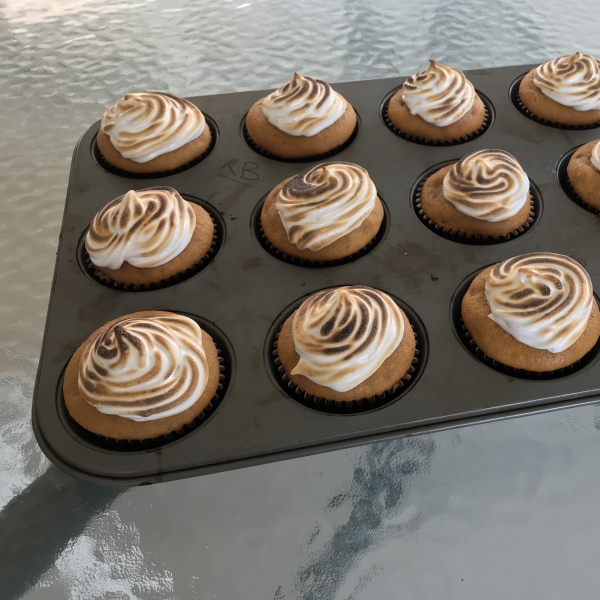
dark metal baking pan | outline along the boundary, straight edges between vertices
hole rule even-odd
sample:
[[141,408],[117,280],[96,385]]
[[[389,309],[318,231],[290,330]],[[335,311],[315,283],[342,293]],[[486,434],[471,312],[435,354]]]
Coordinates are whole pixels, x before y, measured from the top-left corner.
[[[524,116],[510,101],[511,84],[530,67],[518,66],[466,72],[468,77],[493,106],[494,123],[483,135],[457,146],[425,146],[402,139],[385,125],[381,112],[384,99],[404,78],[343,83],[334,85],[356,108],[362,120],[355,139],[336,156],[341,160],[359,163],[368,170],[386,204],[386,229],[369,252],[348,263],[322,268],[290,263],[268,252],[257,237],[256,206],[276,184],[312,164],[272,160],[254,151],[243,138],[241,124],[249,107],[268,92],[258,91],[189,99],[210,115],[220,135],[213,149],[200,163],[175,174],[149,179],[129,178],[106,171],[93,156],[98,122],[80,139],[73,160],[33,404],[33,425],[39,444],[53,462],[72,475],[102,483],[120,485],[145,484],[248,466],[391,438],[600,401],[600,367],[596,352],[584,367],[552,380],[529,380],[492,368],[471,354],[461,340],[452,306],[454,294],[465,279],[486,265],[530,251],[552,251],[570,255],[586,267],[596,287],[600,289],[598,218],[569,199],[558,183],[557,169],[560,159],[572,149],[600,136],[597,130],[570,130],[547,127]],[[61,376],[74,350],[96,329],[111,319],[133,312],[152,308],[192,314],[217,328],[227,349],[230,370],[227,388],[217,409],[188,434],[150,449],[123,451],[101,444],[70,426],[62,408]],[[285,392],[274,378],[268,348],[278,317],[310,292],[344,284],[365,284],[388,292],[411,310],[426,342],[420,344],[418,379],[393,401],[356,414],[317,411]],[[110,200],[130,190],[165,184],[215,209],[222,217],[222,242],[215,256],[199,273],[168,287],[140,293],[109,289],[85,273],[77,254],[78,242],[95,213]],[[419,179],[429,168],[482,148],[501,148],[515,155],[531,179],[543,209],[531,230],[504,243],[470,245],[446,239],[428,227],[414,210],[412,193]]]

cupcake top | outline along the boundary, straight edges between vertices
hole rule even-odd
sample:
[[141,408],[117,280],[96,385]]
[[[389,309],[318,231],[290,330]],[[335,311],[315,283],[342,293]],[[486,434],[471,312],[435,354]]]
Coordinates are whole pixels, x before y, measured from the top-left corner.
[[301,249],[317,251],[329,245],[359,227],[375,208],[377,193],[375,186],[365,169],[355,164],[344,162],[330,162],[317,165],[306,170],[289,180],[281,189],[276,198],[276,207],[288,236],[289,241]]
[[442,65],[430,59],[430,65],[426,70],[411,76],[404,83],[402,89],[402,97],[411,114],[420,116],[425,121],[439,127],[444,127],[456,122],[472,109],[475,99],[475,90],[472,84],[459,69]]
[[567,349],[579,338],[586,328],[594,302],[592,283],[586,270],[570,257],[554,253],[541,252],[521,255],[497,264],[488,275],[485,287],[485,292],[491,311],[489,318],[519,341],[533,348],[559,353]]
[[349,391],[373,375],[399,345],[404,335],[404,322],[402,312],[393,300],[386,293],[364,286],[356,285],[330,289],[319,292],[308,298],[297,311],[292,323],[292,337],[300,360],[290,374],[302,374],[314,382],[340,392]]
[[125,261],[135,267],[146,268],[163,265],[179,255],[188,245],[193,235],[196,224],[196,216],[189,203],[185,201],[175,189],[168,187],[155,187],[136,191],[132,190],[112,201],[96,214],[91,223],[85,239],[85,246],[93,265],[118,270]]
[[331,88],[327,83],[294,73],[292,79],[277,90],[263,99],[262,106],[262,112],[267,120],[276,127],[289,135],[311,137],[316,135],[341,118],[346,109],[346,100]]
[[600,110],[600,66],[597,60],[589,55],[577,52],[569,56],[565,56],[551,60],[537,67],[534,72],[533,83],[545,95],[559,104],[573,108],[579,111]]
[[460,212],[474,218],[491,222],[503,221],[517,214],[527,200],[529,193],[529,179],[515,158],[510,154],[502,150],[481,150],[468,155],[455,164],[445,176],[443,182],[443,196]]
[[173,314],[169,316],[157,316],[125,318],[113,324],[83,351],[79,364],[78,387],[83,398],[100,412],[137,421],[155,420],[178,414],[190,407],[200,398],[208,382],[208,363],[202,344],[202,331],[196,322],[187,317]]
[[197,138],[203,133],[206,125],[204,115],[195,105],[186,100],[162,93],[153,92],[127,93],[103,114],[101,122],[101,131],[108,135],[111,143],[122,156],[139,163],[145,163],[161,155],[178,149]]
[[591,163],[594,168],[600,172],[600,139],[595,145],[592,150],[591,155]]

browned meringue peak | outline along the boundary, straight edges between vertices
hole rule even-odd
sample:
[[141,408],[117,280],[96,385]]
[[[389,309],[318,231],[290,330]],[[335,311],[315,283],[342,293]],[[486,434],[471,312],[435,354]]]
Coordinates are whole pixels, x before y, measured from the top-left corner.
[[443,196],[460,212],[478,219],[493,222],[503,221],[517,214],[529,197],[529,179],[514,156],[503,150],[495,149],[491,150],[481,150],[468,155],[456,163],[446,175],[443,182]]
[[472,108],[476,94],[473,86],[460,69],[439,64],[434,60],[430,60],[430,66],[425,70],[407,78],[402,87],[403,99],[411,114],[421,116],[425,121],[440,127],[445,127],[461,119]]
[[540,252],[521,255],[497,264],[487,277],[485,292],[491,311],[490,318],[519,341],[531,347],[557,353],[566,349],[576,341],[586,328],[594,300],[592,283],[588,274],[582,266],[568,256],[547,252]]
[[84,350],[80,361],[78,385],[83,398],[102,413],[116,415],[136,421],[153,420],[178,414],[191,406],[200,398],[208,381],[208,364],[202,344],[202,331],[195,321],[185,316],[173,314],[169,316],[134,317],[121,320],[111,326]]
[[385,293],[367,286],[355,285],[324,290],[313,295],[303,302],[295,315],[292,326],[292,335],[300,360],[290,373],[303,375],[316,383],[340,392],[352,389],[370,377],[394,351],[402,340],[404,333],[404,321],[401,311],[394,301]]
[[311,137],[326,129],[343,115],[346,109],[346,102],[344,98],[332,89],[330,85],[322,81],[299,75],[294,73],[293,78],[277,90],[262,100],[262,112],[269,122],[289,135]]
[[126,261],[133,266],[141,268],[155,267],[167,263],[181,253],[188,245],[192,237],[196,223],[196,217],[194,211],[175,189],[168,187],[155,187],[132,191],[115,199],[97,213],[91,223],[85,239],[85,246],[92,262],[95,266],[117,269]]
[[145,163],[161,155],[178,149],[201,135],[206,125],[204,116],[198,107],[186,100],[168,94],[155,92],[141,92],[127,94],[102,115],[101,130],[108,135],[112,144],[122,156],[139,163]]
[[320,250],[359,227],[374,209],[377,195],[376,189],[366,170],[358,165],[345,162],[331,162],[320,164],[303,171],[285,184],[279,192],[276,199],[276,206],[290,241],[300,249]]
[[538,87],[544,95],[562,105],[571,107],[579,111],[600,110],[600,65],[595,58],[587,54],[577,52],[569,56],[563,56],[549,61],[536,68],[533,79],[534,85]]

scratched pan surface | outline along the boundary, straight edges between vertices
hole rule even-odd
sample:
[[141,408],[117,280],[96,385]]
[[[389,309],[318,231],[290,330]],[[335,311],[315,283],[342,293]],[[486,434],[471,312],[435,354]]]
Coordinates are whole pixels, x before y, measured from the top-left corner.
[[[374,250],[353,263],[325,268],[290,265],[269,254],[258,241],[252,217],[259,202],[277,183],[311,165],[276,161],[254,152],[243,139],[241,124],[248,107],[267,92],[260,91],[189,98],[215,121],[219,136],[213,152],[198,165],[175,175],[150,179],[131,179],[107,172],[94,160],[93,150],[99,122],[92,126],[79,142],[74,154],[33,406],[33,424],[39,444],[52,461],[73,475],[110,484],[146,483],[198,475],[341,448],[378,440],[598,401],[600,390],[600,372],[596,352],[579,371],[547,381],[534,381],[496,370],[466,351],[452,318],[453,297],[462,282],[480,268],[514,255],[534,251],[551,251],[568,254],[586,266],[597,290],[600,286],[598,219],[567,198],[557,181],[557,166],[563,154],[599,136],[598,130],[573,131],[549,128],[529,119],[512,106],[508,89],[528,66],[466,71],[471,82],[491,101],[496,118],[487,133],[465,144],[446,147],[423,146],[399,138],[385,126],[381,116],[382,100],[404,80],[400,78],[334,84],[360,114],[361,127],[354,142],[334,158],[358,163],[368,170],[388,208],[389,229]],[[192,314],[219,328],[229,349],[229,384],[221,403],[203,425],[177,440],[153,449],[120,450],[107,448],[80,434],[63,416],[60,379],[72,353],[94,329],[121,315],[151,308]],[[300,298],[318,289],[345,284],[364,284],[384,290],[412,309],[423,328],[419,377],[399,399],[375,410],[350,415],[328,414],[304,406],[279,386],[272,373],[270,339],[276,318]],[[225,228],[224,241],[216,257],[204,270],[177,285],[148,292],[119,292],[96,283],[83,272],[77,259],[78,242],[94,214],[116,195],[154,185],[171,185],[186,196],[200,199],[221,213]],[[432,167],[481,148],[503,148],[516,156],[538,190],[543,209],[533,229],[511,241],[492,245],[468,245],[445,239],[426,228],[411,205],[411,193],[421,174]]]

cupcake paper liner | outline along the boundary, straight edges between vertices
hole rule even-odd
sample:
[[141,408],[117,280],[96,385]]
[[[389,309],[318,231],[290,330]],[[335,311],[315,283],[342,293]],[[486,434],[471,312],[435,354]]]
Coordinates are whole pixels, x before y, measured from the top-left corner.
[[92,262],[90,257],[85,247],[84,239],[88,229],[84,232],[79,244],[78,254],[80,266],[86,275],[98,283],[108,288],[120,291],[133,292],[140,292],[157,290],[172,286],[187,280],[199,273],[211,263],[218,252],[223,240],[223,233],[221,230],[221,226],[217,219],[210,215],[212,221],[214,226],[214,233],[212,242],[210,248],[200,261],[190,268],[160,282],[144,285],[123,284],[115,281],[105,274],[98,270]]
[[460,243],[474,245],[493,245],[508,242],[528,232],[538,220],[541,214],[541,199],[536,190],[530,186],[531,203],[531,207],[528,219],[522,226],[514,230],[505,236],[494,237],[492,236],[470,235],[452,230],[447,229],[434,222],[425,212],[422,206],[421,197],[422,190],[425,183],[433,173],[419,181],[413,192],[411,200],[415,212],[419,218],[427,228],[443,238]]
[[556,370],[544,372],[539,372],[516,368],[508,366],[488,356],[476,344],[462,318],[461,317],[458,324],[459,337],[467,351],[471,354],[478,360],[489,367],[501,373],[521,379],[538,381],[541,380],[553,380],[572,375],[590,364],[600,352],[600,339],[590,351],[580,359],[574,363],[565,367]]
[[216,126],[210,117],[204,114],[206,123],[211,132],[211,141],[207,149],[199,156],[193,160],[173,170],[151,173],[134,173],[115,167],[105,159],[97,145],[96,138],[94,138],[93,145],[93,156],[98,164],[105,170],[118,176],[133,179],[151,179],[169,176],[185,171],[203,161],[212,151],[216,145],[218,134]]
[[451,146],[463,144],[479,137],[485,133],[492,126],[494,112],[490,100],[480,92],[476,92],[484,105],[485,115],[482,126],[475,132],[452,141],[434,141],[410,135],[403,132],[394,125],[390,119],[388,113],[389,104],[391,99],[401,88],[400,86],[389,93],[384,100],[381,110],[381,115],[384,122],[391,131],[401,138],[414,143],[430,146]]
[[560,161],[557,170],[557,177],[561,187],[569,199],[582,208],[591,213],[597,216],[600,216],[600,210],[585,202],[577,193],[573,187],[569,178],[567,168],[570,161],[573,155],[579,148],[579,147],[568,152]]
[[[111,438],[90,432],[73,420],[64,406],[64,410],[72,422],[71,426],[78,434],[89,442],[104,449],[128,452],[134,452],[155,449],[177,441],[194,431],[208,420],[220,405],[228,387],[231,374],[227,372],[225,365],[225,359],[217,340],[213,336],[213,341],[217,349],[220,373],[217,391],[209,403],[199,415],[189,423],[178,430],[158,437],[141,440],[126,440]],[[64,405],[64,399],[61,392],[62,404]],[[62,390],[62,383],[59,388]]]
[[291,256],[276,248],[270,241],[264,232],[260,220],[260,216],[264,199],[257,208],[254,218],[255,222],[254,224],[256,237],[261,245],[269,254],[282,261],[292,265],[313,268],[323,268],[344,265],[356,261],[371,252],[381,241],[384,237],[387,230],[389,221],[387,211],[384,205],[384,216],[379,229],[375,236],[362,248],[356,252],[346,257],[339,259],[327,261],[312,261]]
[[246,125],[246,116],[244,116],[241,126],[242,134],[243,139],[252,150],[265,157],[277,161],[291,163],[301,163],[325,160],[334,156],[344,150],[352,144],[357,137],[360,127],[360,117],[356,112],[357,120],[356,125],[352,133],[346,141],[342,144],[325,153],[302,158],[283,158],[273,154],[265,150],[256,144],[249,135]]
[[377,409],[387,405],[398,399],[408,391],[416,379],[416,371],[420,369],[419,354],[420,354],[418,336],[414,331],[416,346],[411,365],[406,373],[389,389],[378,395],[349,402],[330,400],[306,393],[293,382],[281,363],[278,351],[278,341],[281,329],[279,329],[273,342],[272,358],[278,375],[278,382],[283,391],[290,397],[306,407],[322,412],[333,414],[358,414]]
[[524,106],[521,100],[519,90],[521,81],[528,74],[525,73],[512,83],[510,90],[510,98],[515,107],[525,116],[531,120],[543,125],[559,129],[572,130],[586,130],[600,127],[600,121],[589,125],[567,125],[547,120],[537,116]]

